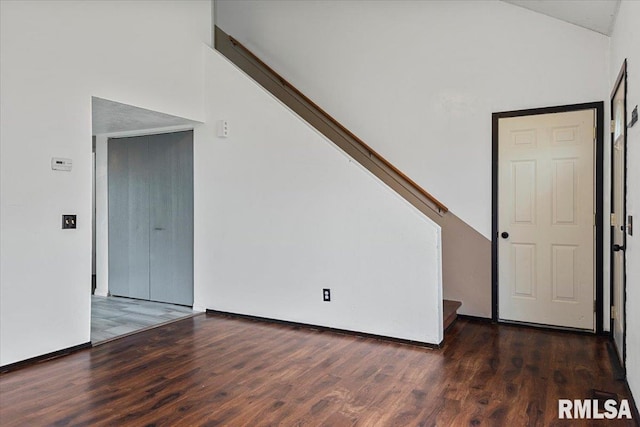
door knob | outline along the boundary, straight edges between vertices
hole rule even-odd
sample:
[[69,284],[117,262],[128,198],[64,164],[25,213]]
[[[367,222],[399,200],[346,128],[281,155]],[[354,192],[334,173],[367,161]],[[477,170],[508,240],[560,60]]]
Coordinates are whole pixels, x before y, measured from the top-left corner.
[[507,239],[509,237],[509,233],[507,232],[503,232],[502,231],[501,236],[503,239]]
[[612,248],[614,252],[623,251],[625,250],[625,247],[622,245],[617,244],[613,244]]

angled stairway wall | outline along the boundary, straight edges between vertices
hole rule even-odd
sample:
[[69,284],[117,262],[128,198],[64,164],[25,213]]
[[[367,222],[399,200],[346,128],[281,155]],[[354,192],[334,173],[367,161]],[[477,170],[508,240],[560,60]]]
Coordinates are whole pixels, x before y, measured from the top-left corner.
[[374,151],[356,136],[341,125],[236,40],[216,26],[215,33],[215,48],[277,98],[299,115],[342,150],[358,162],[421,212],[442,227],[443,279],[443,289],[445,298],[462,301],[461,313],[483,317],[490,317],[491,294],[486,290],[490,289],[491,277],[491,242],[451,212],[440,202]]
[[[217,52],[205,47],[205,124],[194,130],[195,239],[194,243],[195,301],[200,308],[321,326],[439,345],[443,337],[440,227],[340,150]],[[219,120],[228,121],[229,134],[227,138],[217,137]],[[323,302],[323,288],[331,288],[331,302]]]

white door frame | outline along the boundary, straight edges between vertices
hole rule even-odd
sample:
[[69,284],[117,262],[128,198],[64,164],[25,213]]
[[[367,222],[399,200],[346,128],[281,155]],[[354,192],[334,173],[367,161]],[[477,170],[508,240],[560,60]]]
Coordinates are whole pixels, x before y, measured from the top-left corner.
[[[627,230],[626,226],[627,216],[627,205],[626,201],[627,189],[627,75],[627,60],[625,59],[617,78],[610,96],[610,112],[613,116],[613,109],[614,99],[618,90],[622,89],[623,93],[623,121],[624,133],[623,137],[624,145],[624,163],[622,172],[623,176],[622,182],[623,190],[622,202],[623,210],[621,217],[616,219],[616,226],[623,227],[622,233],[623,237],[623,248],[626,248],[627,240]],[[623,327],[622,354],[618,354],[623,369],[626,372],[626,296],[626,251],[623,249],[620,251],[622,255],[621,290],[622,294],[623,314],[622,323]],[[614,270],[615,266],[613,245],[614,241],[614,226],[610,226],[610,295],[611,306],[614,306]],[[615,212],[614,195],[615,190],[614,185],[615,164],[614,159],[614,138],[613,129],[610,129],[611,149],[611,212]],[[615,340],[614,327],[614,317],[610,314],[610,335],[612,340]],[[614,342],[613,346],[617,351],[617,347]],[[611,117],[612,122],[615,118]]]
[[596,328],[595,333],[599,334],[603,333],[603,202],[604,108],[604,101],[596,102],[522,110],[492,113],[492,120],[492,318],[493,322],[499,322],[498,287],[499,283],[498,238],[499,240],[498,215],[499,202],[498,197],[498,176],[499,164],[498,151],[499,135],[498,128],[499,120],[503,118],[567,112],[585,110],[595,110],[597,132],[596,133],[595,168],[594,172],[595,180],[595,190],[594,199],[596,214],[596,229],[594,245],[595,251],[595,318]]

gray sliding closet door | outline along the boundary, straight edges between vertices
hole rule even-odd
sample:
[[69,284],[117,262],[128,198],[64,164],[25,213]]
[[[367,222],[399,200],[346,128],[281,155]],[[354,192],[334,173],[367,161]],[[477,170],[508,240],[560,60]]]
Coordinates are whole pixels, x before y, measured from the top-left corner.
[[108,190],[109,292],[113,295],[144,299],[149,299],[149,162],[148,143],[145,137],[135,137],[133,138],[110,139],[108,143]]
[[108,144],[109,218],[109,288],[110,294],[192,306],[193,302],[193,133],[190,131],[130,138],[110,139]]
[[150,300],[168,302],[186,305],[193,305],[193,135],[191,131],[152,136],[149,145],[149,160],[153,166],[150,170],[150,283]]

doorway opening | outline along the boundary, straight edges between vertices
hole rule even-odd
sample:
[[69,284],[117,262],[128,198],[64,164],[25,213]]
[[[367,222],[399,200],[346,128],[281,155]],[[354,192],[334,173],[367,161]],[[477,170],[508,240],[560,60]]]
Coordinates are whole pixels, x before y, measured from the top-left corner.
[[492,317],[494,321],[601,333],[603,325],[603,195],[602,182],[603,172],[604,102],[590,103],[496,113],[493,118],[492,282]]
[[[91,305],[91,341],[94,345],[197,314],[193,309],[193,129],[198,122],[100,98],[92,97],[93,154],[93,223]],[[144,280],[143,270],[151,264],[156,267],[146,274],[147,290],[152,282],[162,284],[155,287],[154,297],[129,292],[129,278],[133,287],[139,278]],[[144,163],[136,164],[136,154],[129,156],[124,141],[132,141],[137,138],[138,145],[146,144],[145,153],[137,156]],[[108,159],[119,156],[120,162],[131,163],[131,167],[112,176]],[[120,191],[121,197],[110,201],[110,192],[114,189]],[[143,226],[147,222],[145,239],[137,239]],[[174,291],[176,281],[182,283],[177,296]],[[110,146],[120,146],[120,152],[111,152]],[[174,164],[173,158],[180,158],[184,163]],[[148,171],[146,178],[139,174],[140,170]],[[187,182],[187,187],[175,186],[182,182]],[[114,212],[120,212],[116,218],[111,217]],[[135,192],[142,187],[144,194]],[[183,148],[176,152],[176,145]],[[128,282],[123,286],[124,276]],[[176,143],[177,138],[185,141]],[[175,259],[179,260],[177,268]]]
[[627,174],[627,108],[626,104],[627,84],[627,62],[625,59],[610,97],[611,115],[611,209],[610,224],[611,234],[610,265],[610,286],[611,304],[610,329],[613,342],[622,370],[626,369],[626,249],[627,226],[628,221],[626,208]]

